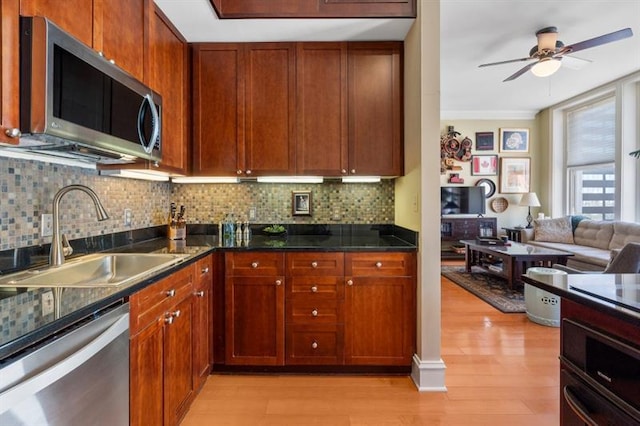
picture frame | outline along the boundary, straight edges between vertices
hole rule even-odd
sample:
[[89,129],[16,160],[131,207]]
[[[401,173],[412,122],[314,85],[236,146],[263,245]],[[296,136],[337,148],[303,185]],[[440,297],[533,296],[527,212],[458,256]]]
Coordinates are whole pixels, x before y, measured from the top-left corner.
[[525,128],[500,128],[500,152],[511,152],[515,153],[522,152],[529,152],[529,129]]
[[292,191],[292,216],[312,216],[312,191]]
[[498,173],[498,155],[473,155],[471,162],[471,174],[475,176],[496,176]]
[[476,142],[476,151],[494,151],[494,132],[475,132]]
[[515,194],[520,193],[526,193],[530,192],[530,165],[531,159],[527,157],[520,158],[510,157],[502,157],[500,160],[500,177],[499,181],[500,185],[499,189],[500,193],[511,193]]

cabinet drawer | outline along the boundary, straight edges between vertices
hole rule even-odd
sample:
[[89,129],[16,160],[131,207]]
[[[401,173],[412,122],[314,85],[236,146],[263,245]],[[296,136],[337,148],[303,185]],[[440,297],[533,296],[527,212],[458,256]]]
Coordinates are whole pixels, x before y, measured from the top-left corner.
[[284,275],[284,253],[247,252],[242,253],[226,253],[225,258],[225,272],[227,276],[280,276]]
[[287,326],[286,339],[286,364],[291,365],[339,365],[343,363],[343,333],[342,326],[338,325],[332,325],[307,326],[293,325]]
[[197,261],[195,265],[196,281],[206,280],[210,280],[213,274],[213,262],[212,257],[213,256],[209,255]]
[[306,253],[290,253],[286,255],[287,267],[287,273],[292,276],[307,276],[311,275],[315,276],[330,275],[344,275],[344,257],[343,253],[331,253],[310,252]]
[[345,275],[350,276],[415,276],[415,253],[347,253],[345,261]]
[[288,279],[286,290],[287,299],[296,298],[302,298],[310,300],[327,299],[342,299],[344,294],[344,276],[295,276]]
[[342,301],[334,300],[319,300],[295,299],[286,303],[286,320],[287,324],[331,324],[342,323]]
[[131,337],[164,314],[185,298],[191,296],[194,273],[193,265],[188,266],[169,276],[149,286],[134,294],[130,298],[130,323],[131,329],[130,331]]

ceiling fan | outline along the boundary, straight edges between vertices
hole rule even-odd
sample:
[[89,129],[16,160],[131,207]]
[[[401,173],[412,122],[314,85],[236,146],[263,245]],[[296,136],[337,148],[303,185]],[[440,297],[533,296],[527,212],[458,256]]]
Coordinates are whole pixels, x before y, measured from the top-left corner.
[[567,46],[561,41],[557,40],[557,28],[552,26],[541,29],[536,32],[538,43],[529,51],[529,57],[484,64],[479,65],[479,67],[484,67],[518,62],[535,61],[525,66],[504,80],[504,82],[513,80],[530,70],[535,75],[541,77],[550,76],[560,68],[562,58],[588,62],[575,57],[565,56],[569,54],[633,36],[631,28],[626,28]]

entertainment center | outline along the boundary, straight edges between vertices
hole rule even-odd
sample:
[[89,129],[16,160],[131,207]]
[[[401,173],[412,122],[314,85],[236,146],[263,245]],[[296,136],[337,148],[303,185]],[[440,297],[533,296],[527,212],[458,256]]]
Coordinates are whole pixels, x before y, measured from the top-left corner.
[[[478,237],[497,237],[497,219],[482,216],[486,211],[486,203],[485,188],[481,186],[449,186],[441,188],[441,258],[464,258],[464,244],[460,244],[460,240],[469,240]],[[448,215],[456,215],[456,217],[445,217]],[[457,215],[467,215],[462,217]]]

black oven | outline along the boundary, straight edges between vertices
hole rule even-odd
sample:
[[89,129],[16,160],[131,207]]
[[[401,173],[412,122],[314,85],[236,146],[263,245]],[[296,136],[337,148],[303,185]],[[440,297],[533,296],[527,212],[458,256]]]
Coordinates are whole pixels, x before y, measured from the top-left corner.
[[620,338],[609,335],[569,319],[563,319],[562,326],[561,365],[561,426],[583,425],[640,425],[640,349]]

